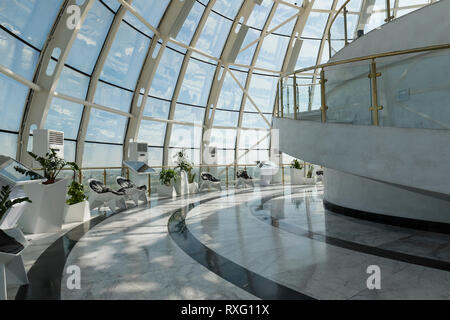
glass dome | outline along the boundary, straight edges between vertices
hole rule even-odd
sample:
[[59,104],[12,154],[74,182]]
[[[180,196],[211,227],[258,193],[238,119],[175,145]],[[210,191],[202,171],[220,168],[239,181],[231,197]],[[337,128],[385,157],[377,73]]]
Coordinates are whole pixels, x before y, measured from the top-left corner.
[[[345,0],[283,0],[193,0],[184,20],[174,14],[177,6],[188,5],[189,1],[171,0],[130,0],[128,5],[122,0],[45,0],[0,0],[0,52],[2,69],[8,69],[18,76],[35,84],[45,91],[46,85],[39,76],[51,39],[68,34],[58,22],[71,5],[86,8],[82,13],[79,26],[69,33],[74,38],[67,42],[67,54],[52,53],[52,64],[63,63],[62,71],[52,85],[55,91],[41,115],[43,127],[65,132],[65,160],[79,162],[84,167],[121,166],[127,141],[132,139],[149,143],[150,165],[170,165],[176,152],[184,148],[195,163],[199,164],[203,138],[216,147],[220,164],[251,163],[269,160],[270,125],[276,97],[278,77],[286,68],[292,53],[289,49],[296,37],[304,41],[294,67],[298,69],[325,61],[344,46],[343,13],[338,17],[331,30],[331,51],[323,36],[331,16],[344,4]],[[4,155],[20,158],[21,142],[28,142],[29,150],[33,139],[26,125],[35,106],[33,89],[3,72],[0,77],[0,144]],[[386,0],[352,0],[347,5],[347,28],[350,41],[361,26],[361,12],[370,12],[370,19],[362,25],[366,33],[385,22]],[[397,17],[428,4],[431,0],[400,0],[392,1],[392,14]],[[248,29],[235,59],[226,56],[236,42],[236,36],[241,28]],[[305,74],[299,81],[307,85],[315,81],[315,74]],[[167,36],[180,21],[182,25],[172,37]]]

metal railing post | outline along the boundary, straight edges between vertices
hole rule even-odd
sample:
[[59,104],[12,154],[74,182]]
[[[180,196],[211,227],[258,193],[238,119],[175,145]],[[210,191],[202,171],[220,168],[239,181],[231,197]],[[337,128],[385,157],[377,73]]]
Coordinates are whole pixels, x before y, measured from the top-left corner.
[[386,0],[386,16],[387,16],[385,20],[383,20],[387,23],[394,19],[394,17],[392,14],[391,16],[390,0]]
[[230,167],[226,166],[226,187],[228,190],[229,186],[229,168]]
[[347,17],[348,11],[346,7],[345,6],[343,11],[344,19],[344,34],[345,42],[345,46],[348,45],[349,41],[348,43],[348,38],[347,21]]
[[103,182],[105,186],[106,184],[107,176],[106,169],[104,169],[103,176]]
[[284,165],[281,165],[282,173],[282,185],[285,185],[285,170]]
[[369,77],[371,80],[371,86],[372,106],[368,110],[372,111],[373,125],[378,126],[379,124],[379,111],[383,110],[383,106],[379,106],[378,104],[377,83],[377,77],[380,77],[382,74],[379,72],[377,72],[375,59],[372,59],[372,60]]
[[80,167],[79,174],[79,183],[82,184],[83,182],[83,177],[82,170]]
[[326,104],[326,88],[325,84],[327,81],[327,79],[325,79],[325,73],[324,68],[322,68],[320,74],[321,80],[320,78],[321,96],[321,119],[322,123],[325,123],[327,120],[327,112],[328,108]]
[[129,181],[130,178],[130,171],[128,167],[126,169],[126,176]]
[[284,115],[284,111],[283,94],[283,78],[281,78],[280,81],[280,87],[281,93],[280,97],[281,103],[281,116],[283,119]]
[[295,73],[294,76],[293,80],[294,88],[293,92],[294,100],[294,119],[297,120],[298,105],[297,92],[297,81]]

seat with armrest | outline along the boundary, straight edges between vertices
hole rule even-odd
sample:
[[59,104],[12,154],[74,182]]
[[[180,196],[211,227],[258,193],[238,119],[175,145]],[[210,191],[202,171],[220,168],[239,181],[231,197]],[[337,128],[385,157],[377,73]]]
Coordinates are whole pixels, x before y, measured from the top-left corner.
[[107,187],[101,182],[91,178],[88,182],[90,191],[88,199],[90,204],[90,209],[98,208],[99,210],[103,206],[109,207],[113,213],[117,212],[117,208],[122,209],[126,209],[126,192],[122,189],[115,191]]
[[237,179],[235,188],[237,189],[241,186],[245,187],[247,185],[254,187],[253,180],[251,176],[249,175],[248,174],[246,170],[239,170],[237,173]]
[[137,207],[138,203],[139,205],[139,200],[143,200],[145,204],[148,201],[146,193],[147,193],[147,186],[143,185],[138,187],[129,179],[123,178],[125,177],[117,176],[116,181],[121,188],[120,190],[122,190],[126,193],[127,197],[134,201]]
[[211,174],[207,172],[202,172],[200,178],[201,176],[201,181],[199,189],[200,192],[204,190],[205,189],[215,188],[219,190],[222,190],[221,185],[221,180],[215,177]]

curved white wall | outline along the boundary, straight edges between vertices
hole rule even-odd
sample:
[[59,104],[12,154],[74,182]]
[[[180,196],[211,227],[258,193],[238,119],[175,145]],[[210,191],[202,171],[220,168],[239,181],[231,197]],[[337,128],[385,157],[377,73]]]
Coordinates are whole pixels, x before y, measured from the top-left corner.
[[[446,50],[380,59],[377,60],[377,68],[382,75],[378,79],[378,91],[379,105],[383,106],[384,110],[380,112],[381,125],[416,128],[450,129],[450,50]],[[450,43],[450,20],[448,16],[450,9],[450,0],[444,0],[404,16],[366,34],[338,52],[330,61],[339,60],[398,50]],[[329,121],[357,124],[371,124],[371,113],[369,109],[371,102],[370,79],[368,78],[370,61],[356,63],[326,68],[328,117]]]
[[417,191],[410,190],[385,183],[368,179],[327,168],[324,173],[324,199],[329,202],[340,206],[372,213],[421,220],[445,223],[450,223],[450,199],[446,199]]

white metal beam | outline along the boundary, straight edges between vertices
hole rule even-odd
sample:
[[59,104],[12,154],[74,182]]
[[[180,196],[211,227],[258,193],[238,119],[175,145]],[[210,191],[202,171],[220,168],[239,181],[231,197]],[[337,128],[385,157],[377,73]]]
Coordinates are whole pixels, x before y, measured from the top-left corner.
[[[18,149],[18,159],[28,165],[31,165],[32,158],[27,154],[27,147],[31,128],[35,125],[38,130],[44,128],[46,120],[55,89],[67,58],[78,33],[79,27],[84,21],[95,0],[87,0],[81,5],[77,5],[77,0],[68,0],[63,5],[57,18],[54,26],[48,37],[46,44],[40,55],[34,83],[43,89],[32,93],[31,98],[26,106],[19,135],[20,145]],[[74,13],[72,10],[75,6],[79,8],[79,22],[77,26],[72,27],[68,22],[73,21]],[[52,54],[58,60],[56,61],[52,59]]]

